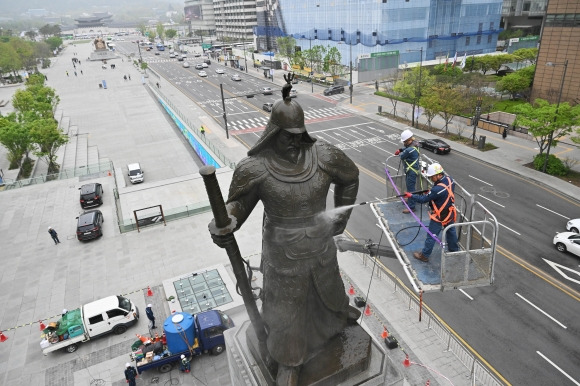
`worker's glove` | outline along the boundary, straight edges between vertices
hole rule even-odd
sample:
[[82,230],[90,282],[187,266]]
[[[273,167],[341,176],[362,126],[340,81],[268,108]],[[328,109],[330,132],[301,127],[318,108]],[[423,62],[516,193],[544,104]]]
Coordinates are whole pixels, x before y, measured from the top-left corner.
[[405,192],[403,196],[406,198],[411,198],[412,196],[412,194],[408,192]]
[[397,151],[393,154],[395,155],[399,155],[401,151],[401,149],[400,149],[396,150]]

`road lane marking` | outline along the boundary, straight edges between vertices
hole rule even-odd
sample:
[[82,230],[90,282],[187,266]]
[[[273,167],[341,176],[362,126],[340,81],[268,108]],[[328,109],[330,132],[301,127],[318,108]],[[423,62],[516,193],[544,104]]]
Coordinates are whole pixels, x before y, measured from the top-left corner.
[[574,279],[563,272],[564,270],[569,271],[573,273],[578,276],[580,276],[580,272],[574,270],[570,268],[565,266],[543,258],[544,261],[549,265],[564,278],[575,283],[580,284],[580,280]]
[[494,186],[493,185],[483,180],[477,178],[471,175],[468,175],[468,177],[472,178],[482,183],[486,184],[490,186]]
[[471,300],[473,300],[475,299],[468,294],[462,289],[460,287],[459,291],[463,293],[465,296]]
[[549,359],[543,354],[539,351],[537,351],[535,352],[539,355],[554,367],[569,379],[575,384],[579,386],[580,386],[580,383],[574,379],[568,374],[554,363],[554,362]]
[[478,195],[478,196],[491,202],[503,208],[505,208],[505,206],[498,203],[490,199],[479,194]]
[[562,328],[567,329],[567,327],[549,314],[540,308],[530,301],[528,300],[518,293],[515,293],[515,295],[519,297],[533,307],[542,313],[549,318],[562,327]]
[[508,227],[503,224],[498,222],[498,224],[508,230],[509,230],[518,235],[520,236],[522,235],[518,232]]
[[564,218],[568,220],[571,218],[564,215],[558,213],[549,209],[538,204],[536,204],[536,206],[559,216]]

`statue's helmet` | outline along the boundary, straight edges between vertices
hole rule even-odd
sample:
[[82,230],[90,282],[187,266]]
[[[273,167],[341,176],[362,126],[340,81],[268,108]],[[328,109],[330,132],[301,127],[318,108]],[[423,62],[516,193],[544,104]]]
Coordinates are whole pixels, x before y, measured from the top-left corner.
[[302,140],[306,143],[313,143],[317,140],[309,136],[306,130],[304,119],[304,112],[301,106],[292,99],[288,98],[278,100],[273,105],[270,118],[264,132],[256,144],[248,151],[248,155],[252,155],[256,154],[265,147],[268,142],[281,130],[285,130],[293,134],[302,134]]

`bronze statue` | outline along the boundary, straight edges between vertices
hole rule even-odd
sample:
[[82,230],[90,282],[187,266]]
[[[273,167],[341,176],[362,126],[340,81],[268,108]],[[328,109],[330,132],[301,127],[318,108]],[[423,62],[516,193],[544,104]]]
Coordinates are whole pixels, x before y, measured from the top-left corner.
[[107,50],[106,45],[102,38],[103,37],[99,37],[94,40],[94,45],[96,50]]
[[[266,129],[261,137],[235,169],[226,206],[228,214],[236,219],[234,231],[240,228],[261,199],[264,206],[261,270],[263,274],[262,315],[267,331],[266,345],[269,357],[278,363],[277,385],[297,385],[300,366],[330,339],[341,332],[351,322],[356,321],[361,312],[351,307],[339,272],[336,248],[332,237],[343,232],[353,208],[326,213],[326,201],[330,186],[334,184],[334,207],[348,206],[355,203],[359,182],[359,169],[341,150],[330,144],[318,141],[306,132],[303,108],[289,96],[292,76],[284,77],[288,83],[283,88],[283,99],[275,102]],[[224,237],[212,232],[215,243],[223,247]]]

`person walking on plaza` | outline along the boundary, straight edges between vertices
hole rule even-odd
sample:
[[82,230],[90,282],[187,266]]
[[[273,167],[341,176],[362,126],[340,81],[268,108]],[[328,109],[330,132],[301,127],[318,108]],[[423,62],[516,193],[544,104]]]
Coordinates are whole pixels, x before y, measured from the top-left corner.
[[147,318],[152,322],[152,326],[151,329],[156,329],[155,322],[155,317],[152,310],[152,304],[148,304],[145,310]]
[[181,356],[181,365],[180,370],[185,372],[188,373],[190,372],[190,361],[183,353]]
[[60,243],[57,232],[51,227],[48,227],[48,232],[52,238],[55,243],[55,245],[59,243]]
[[[429,203],[430,209],[429,215],[430,219],[428,229],[431,234],[427,234],[423,249],[419,252],[414,252],[413,256],[417,259],[424,262],[428,262],[434,246],[435,242],[433,235],[438,237],[442,229],[456,221],[456,213],[454,192],[455,182],[450,176],[446,176],[443,169],[439,163],[430,164],[425,175],[434,183],[431,189],[426,195],[413,194],[409,192],[405,192],[404,196],[409,199],[413,199],[416,203]],[[455,227],[451,227],[446,234],[446,239],[449,252],[458,252],[459,248]]]
[[67,78],[69,75],[68,71],[67,70],[66,72]]
[[129,80],[131,80],[131,77],[129,73],[128,75],[127,75]]
[[137,371],[135,367],[131,366],[131,363],[126,363],[126,368],[124,372],[126,380],[129,385],[130,386],[136,386]]
[[203,125],[201,125],[200,130],[201,135],[204,135],[205,133],[205,129]]
[[[404,165],[404,169],[406,177],[406,188],[408,192],[414,192],[416,189],[416,182],[420,169],[420,165],[419,158],[420,154],[418,144],[415,140],[411,131],[407,129],[401,133],[401,141],[405,147],[397,150],[394,154],[399,156]],[[407,201],[408,208],[403,209],[403,213],[407,214],[415,210],[415,201],[410,197]]]

